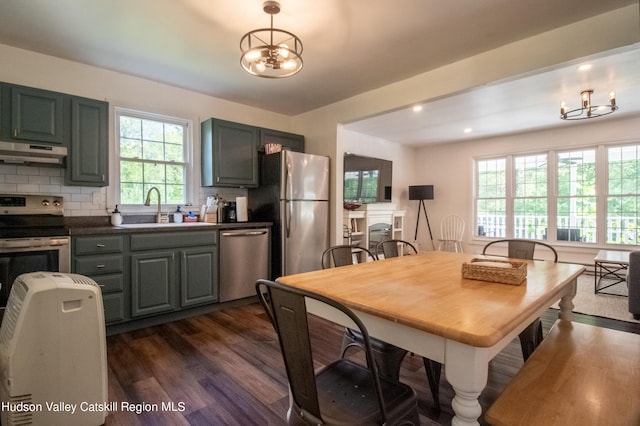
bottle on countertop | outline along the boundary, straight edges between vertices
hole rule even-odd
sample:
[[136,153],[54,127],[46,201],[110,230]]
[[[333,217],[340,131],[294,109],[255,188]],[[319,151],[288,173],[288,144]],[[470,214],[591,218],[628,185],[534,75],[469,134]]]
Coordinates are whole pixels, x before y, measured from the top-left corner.
[[182,223],[183,221],[183,214],[181,210],[181,207],[178,205],[176,210],[173,215],[174,223]]
[[118,226],[122,224],[122,217],[121,213],[118,209],[118,205],[117,204],[111,215],[110,221],[113,226]]

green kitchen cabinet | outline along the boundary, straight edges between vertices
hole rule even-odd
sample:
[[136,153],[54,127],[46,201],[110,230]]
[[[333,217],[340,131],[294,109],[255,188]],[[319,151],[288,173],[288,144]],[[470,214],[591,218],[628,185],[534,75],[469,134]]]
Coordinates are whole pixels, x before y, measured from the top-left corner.
[[206,246],[202,247],[188,248],[179,251],[181,261],[180,266],[180,274],[181,278],[180,283],[181,292],[180,303],[180,307],[187,307],[200,304],[216,302],[218,300],[217,269],[218,260],[216,246]]
[[262,128],[264,129],[260,129],[260,150],[265,152],[265,146],[271,144],[280,145],[281,148],[299,152],[304,152],[305,144],[305,139],[303,135],[301,135],[275,130]]
[[40,146],[65,146],[68,150],[66,162],[65,184],[72,186],[85,186],[102,187],[108,185],[109,154],[108,148],[109,117],[108,112],[109,106],[107,102],[39,89],[0,82],[0,140]]
[[154,251],[146,253],[131,254],[131,315],[134,317],[171,311],[175,309],[175,289],[176,285],[175,266],[175,251]]
[[258,157],[259,129],[258,127],[211,118],[201,123],[201,186],[242,187],[258,187]]
[[104,308],[105,321],[106,325],[124,322],[130,319],[129,314],[129,296],[128,273],[125,250],[125,235],[91,235],[87,236],[72,236],[72,272],[86,276],[96,281],[101,288]]
[[65,113],[65,96],[61,93],[27,87],[8,85],[7,87],[10,93],[9,113],[11,122],[8,136],[10,140],[41,142],[49,144],[66,145]]
[[66,185],[76,185],[102,187],[108,185],[108,103],[102,101],[77,97],[71,97],[71,133],[67,163],[66,180]]
[[167,314],[177,313],[182,310],[218,302],[218,230],[205,230],[198,231],[136,232],[116,235],[108,234],[72,236],[72,272],[91,278],[101,286],[106,325],[122,327],[135,320]]
[[218,263],[217,248],[218,231],[184,232],[133,233],[130,238],[131,260],[131,291],[132,317],[137,317],[174,311],[198,305],[210,304],[218,301]]

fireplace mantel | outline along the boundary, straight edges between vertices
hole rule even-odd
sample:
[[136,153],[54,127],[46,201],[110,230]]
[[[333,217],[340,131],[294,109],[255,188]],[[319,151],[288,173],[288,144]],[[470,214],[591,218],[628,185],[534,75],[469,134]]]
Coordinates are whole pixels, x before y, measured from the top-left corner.
[[[344,209],[343,218],[343,231],[344,243],[352,245],[366,248],[373,252],[376,244],[380,238],[391,239],[404,239],[404,224],[405,210],[397,210],[395,205],[391,203],[372,203],[363,205],[359,208],[351,211]],[[369,232],[374,225],[378,225],[375,229],[373,239]],[[385,233],[384,227],[380,225],[388,225],[388,233]]]

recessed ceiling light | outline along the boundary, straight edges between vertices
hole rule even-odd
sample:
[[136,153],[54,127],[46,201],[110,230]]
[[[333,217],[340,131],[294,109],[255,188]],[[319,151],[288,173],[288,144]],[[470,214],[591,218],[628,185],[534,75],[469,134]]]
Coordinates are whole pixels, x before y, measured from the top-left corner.
[[416,105],[413,107],[413,111],[415,112],[419,112],[422,111],[423,108],[422,105]]
[[471,128],[465,128],[464,131],[464,133],[471,133],[473,129]]
[[592,65],[590,64],[585,64],[578,67],[579,71],[586,71],[590,69],[591,69]]

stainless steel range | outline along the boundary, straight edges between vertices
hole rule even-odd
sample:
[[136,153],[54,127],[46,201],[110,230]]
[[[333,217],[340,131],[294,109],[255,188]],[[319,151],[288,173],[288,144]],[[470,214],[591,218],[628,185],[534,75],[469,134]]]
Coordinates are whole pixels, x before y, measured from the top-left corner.
[[9,296],[11,286],[16,277],[24,273],[40,271],[65,272],[70,272],[70,239],[68,230],[64,227],[64,214],[63,198],[58,196],[38,195],[0,195],[0,309],[4,310]]

